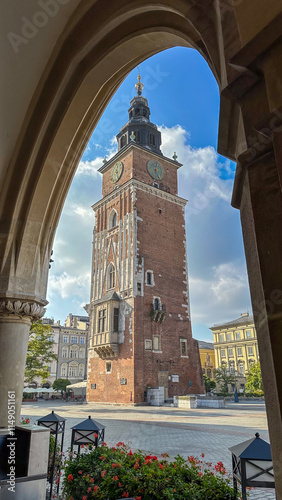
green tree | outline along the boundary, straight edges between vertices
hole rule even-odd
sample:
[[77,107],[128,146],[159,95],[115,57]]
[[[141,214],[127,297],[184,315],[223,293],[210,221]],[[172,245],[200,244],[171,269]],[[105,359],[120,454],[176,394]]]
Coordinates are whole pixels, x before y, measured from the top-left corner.
[[222,364],[219,368],[214,370],[214,373],[216,380],[217,383],[221,384],[221,391],[227,393],[228,391],[228,385],[231,384],[235,383],[235,379],[234,375],[230,374],[229,370],[225,364]]
[[247,391],[253,392],[259,390],[263,391],[263,385],[261,371],[260,362],[256,363],[253,363],[250,368],[247,374],[246,375],[246,387]]
[[67,379],[64,379],[60,378],[54,381],[52,386],[54,390],[59,391],[61,391],[62,396],[67,391],[66,387],[72,383]]
[[57,356],[54,354],[53,349],[54,342],[48,339],[52,330],[50,325],[43,325],[42,320],[40,320],[33,323],[30,328],[25,374],[25,382],[32,383],[35,377],[40,377],[41,381],[44,383],[49,376],[48,364],[53,360],[57,360]]
[[216,383],[209,377],[204,374],[203,373],[204,384],[206,393],[210,392],[210,391],[216,387]]

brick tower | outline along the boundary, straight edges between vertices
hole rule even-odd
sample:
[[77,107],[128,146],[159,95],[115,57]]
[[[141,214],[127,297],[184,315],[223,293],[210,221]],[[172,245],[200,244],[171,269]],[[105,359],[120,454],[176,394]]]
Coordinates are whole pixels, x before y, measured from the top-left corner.
[[90,330],[87,401],[126,403],[141,403],[146,401],[148,388],[164,387],[165,398],[170,398],[176,395],[203,393],[198,343],[192,338],[190,317],[184,212],[186,201],[177,195],[177,171],[181,164],[174,159],[164,157],[160,149],[161,134],[149,119],[150,114],[147,99],[142,96],[143,85],[138,75],[137,94],[130,102],[129,119],[117,136],[119,152],[99,169],[103,176],[102,199],[92,206],[95,213],[93,247],[91,296],[88,310],[90,317]]

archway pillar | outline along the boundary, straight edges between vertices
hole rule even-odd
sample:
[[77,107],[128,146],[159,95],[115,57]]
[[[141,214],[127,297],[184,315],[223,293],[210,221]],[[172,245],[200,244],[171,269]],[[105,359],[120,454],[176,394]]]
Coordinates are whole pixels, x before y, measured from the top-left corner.
[[0,302],[0,343],[1,347],[0,352],[0,399],[1,403],[0,408],[0,428],[8,428],[12,431],[13,427],[19,423],[24,382],[24,378],[29,332],[32,321],[37,320],[44,315],[45,310],[40,303],[32,303],[19,300],[8,299]]
[[247,47],[235,56],[236,67],[240,69],[240,77],[225,91],[240,109],[237,145],[237,166],[233,194],[232,205],[240,210],[243,235],[254,318],[256,328],[266,404],[266,408],[274,469],[277,499],[282,500],[282,325],[282,188],[282,70],[281,66],[282,42],[278,41],[262,54],[258,54],[258,47],[254,46],[253,51]]

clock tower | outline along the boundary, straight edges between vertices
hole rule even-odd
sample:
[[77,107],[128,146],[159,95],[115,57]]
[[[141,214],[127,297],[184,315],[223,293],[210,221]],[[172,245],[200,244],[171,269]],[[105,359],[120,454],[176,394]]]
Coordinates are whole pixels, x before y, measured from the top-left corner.
[[191,327],[186,252],[185,222],[184,218],[186,201],[177,195],[177,171],[181,166],[175,154],[172,160],[161,153],[161,134],[150,120],[150,111],[147,99],[142,96],[143,85],[139,74],[136,86],[137,94],[130,102],[129,119],[117,135],[118,152],[99,169],[103,177],[102,199],[92,206],[95,213],[95,222],[93,246],[91,294],[88,310],[90,317],[90,336],[88,362],[88,380],[87,397],[88,401],[120,403],[146,403],[149,388],[163,387],[165,398],[171,398],[175,395],[203,393],[203,389],[198,344],[192,337]]

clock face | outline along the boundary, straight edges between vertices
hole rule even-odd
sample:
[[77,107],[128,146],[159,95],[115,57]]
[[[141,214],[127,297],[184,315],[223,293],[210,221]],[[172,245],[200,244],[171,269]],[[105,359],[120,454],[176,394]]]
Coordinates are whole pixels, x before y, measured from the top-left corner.
[[124,166],[122,162],[120,161],[116,163],[112,169],[111,174],[111,180],[114,184],[115,183],[119,180],[122,175]]
[[147,163],[147,170],[151,177],[155,179],[156,180],[162,180],[164,177],[164,170],[161,164],[156,160],[149,160]]

